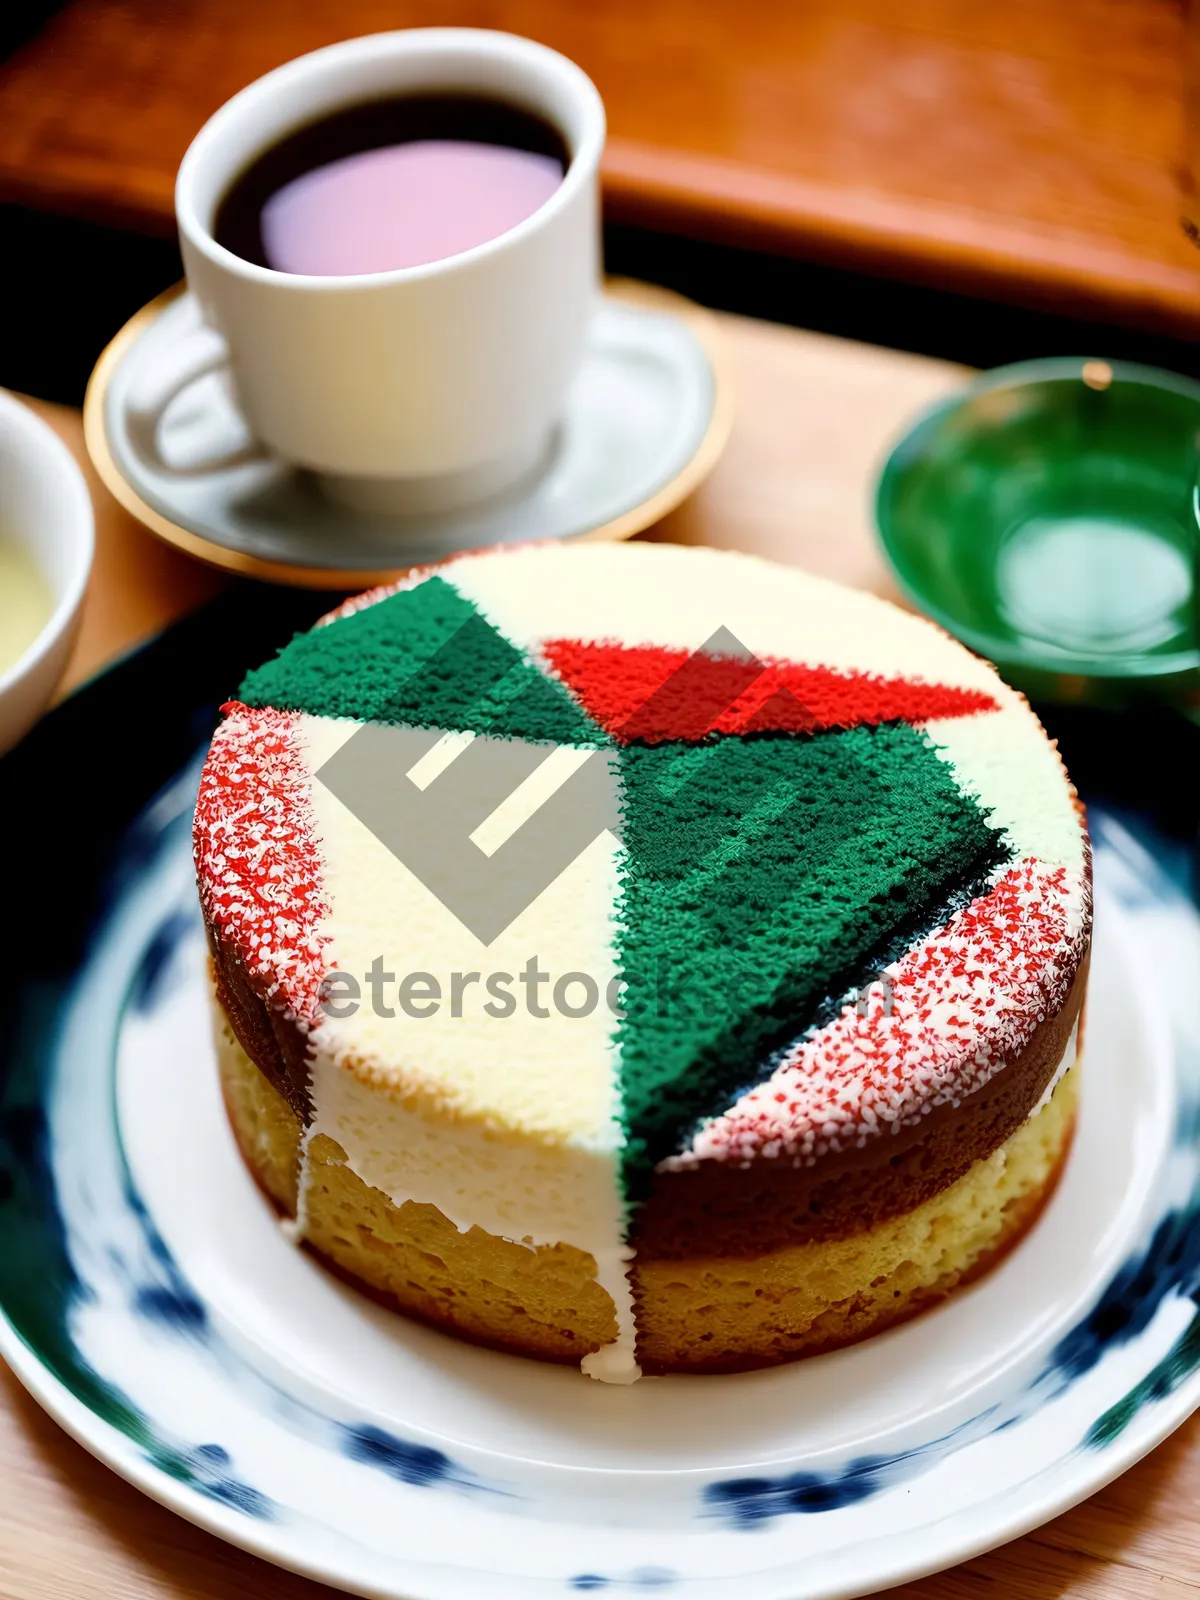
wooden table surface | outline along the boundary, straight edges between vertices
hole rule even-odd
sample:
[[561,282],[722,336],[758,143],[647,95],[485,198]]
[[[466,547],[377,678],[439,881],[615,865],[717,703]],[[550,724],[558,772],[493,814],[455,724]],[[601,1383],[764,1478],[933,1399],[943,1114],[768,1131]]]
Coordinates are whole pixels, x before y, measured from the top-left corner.
[[[912,412],[962,381],[960,368],[736,318],[721,318],[740,395],[739,414],[727,452],[706,484],[651,536],[734,547],[792,562],[887,595],[892,592],[871,535],[869,495],[874,466]],[[331,1590],[275,1570],[205,1534],[143,1497],[69,1440],[0,1366],[0,1597],[4,1600],[145,1600],[154,1596],[196,1600],[317,1600]],[[891,1592],[903,1600],[1177,1600],[1200,1597],[1200,1414],[1138,1466],[1084,1504],[1031,1535],[951,1572]],[[214,593],[225,580],[158,543],[132,522],[92,477],[98,516],[98,561],[69,681],[78,682],[121,651]],[[62,408],[37,405],[83,460],[80,417]]]
[[73,0],[0,71],[0,198],[165,234],[170,231],[174,171],[190,138],[213,109],[245,83],[291,56],[349,35],[407,25],[466,24],[506,28],[557,46],[585,66],[606,99],[612,132],[604,171],[607,214],[658,229],[781,249],[815,259],[1188,336],[1200,334],[1200,260],[1178,226],[1183,152],[1181,0],[812,0],[602,0],[252,0]]

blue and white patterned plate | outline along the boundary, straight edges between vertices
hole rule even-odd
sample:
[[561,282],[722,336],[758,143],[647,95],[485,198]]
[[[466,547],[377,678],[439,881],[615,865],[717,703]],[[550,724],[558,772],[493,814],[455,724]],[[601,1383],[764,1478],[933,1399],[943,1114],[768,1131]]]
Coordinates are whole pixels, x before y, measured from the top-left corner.
[[[998,1270],[939,1310],[863,1345],[773,1372],[714,1378],[662,1378],[615,1390],[565,1370],[470,1348],[379,1309],[291,1247],[241,1164],[223,1115],[209,1039],[188,833],[208,691],[195,654],[212,619],[161,642],[61,710],[0,775],[7,828],[21,793],[31,858],[60,862],[37,910],[0,1057],[0,1350],[35,1397],[80,1442],[153,1497],[235,1544],[355,1594],[416,1600],[528,1600],[575,1592],[667,1592],[687,1600],[793,1600],[858,1595],[969,1558],[1054,1516],[1128,1467],[1200,1405],[1200,1067],[1200,918],[1153,841],[1106,812],[1095,813],[1097,925],[1081,1122],[1064,1181],[1037,1228]],[[196,715],[177,716],[149,753],[123,760],[120,714],[143,704],[140,740],[182,693]],[[81,776],[70,807],[46,798],[70,762]],[[91,826],[54,838],[87,789]]]

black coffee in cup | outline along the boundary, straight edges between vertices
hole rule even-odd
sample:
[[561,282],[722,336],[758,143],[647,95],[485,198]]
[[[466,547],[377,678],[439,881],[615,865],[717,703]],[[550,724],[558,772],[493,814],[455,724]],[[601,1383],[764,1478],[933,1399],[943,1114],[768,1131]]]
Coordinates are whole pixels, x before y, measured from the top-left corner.
[[295,130],[262,153],[235,179],[218,206],[212,233],[218,243],[247,261],[282,272],[315,275],[357,275],[425,265],[473,248],[509,231],[540,208],[561,184],[571,157],[561,133],[537,113],[499,99],[462,93],[422,92],[369,101],[341,109]]

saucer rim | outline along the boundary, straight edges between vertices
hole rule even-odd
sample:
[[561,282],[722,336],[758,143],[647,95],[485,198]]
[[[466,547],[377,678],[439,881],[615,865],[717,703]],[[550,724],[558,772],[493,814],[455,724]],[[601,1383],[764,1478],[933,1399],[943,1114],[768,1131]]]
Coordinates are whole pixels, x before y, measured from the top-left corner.
[[[225,546],[170,519],[146,501],[121,472],[110,448],[105,418],[107,394],[114,374],[148,327],[189,290],[183,279],[149,301],[127,321],[101,352],[87,384],[82,413],[85,445],[92,464],[105,488],[128,513],[158,538],[210,566],[239,577],[316,590],[359,591],[398,580],[422,562],[408,562],[372,569],[302,565],[270,560]],[[687,325],[702,349],[712,372],[713,396],[708,425],[691,456],[674,477],[622,514],[583,532],[564,536],[564,542],[621,542],[647,529],[669,514],[708,477],[725,449],[732,427],[735,409],[727,346],[714,313],[674,291],[633,279],[609,276],[602,284],[605,299],[673,316]]]

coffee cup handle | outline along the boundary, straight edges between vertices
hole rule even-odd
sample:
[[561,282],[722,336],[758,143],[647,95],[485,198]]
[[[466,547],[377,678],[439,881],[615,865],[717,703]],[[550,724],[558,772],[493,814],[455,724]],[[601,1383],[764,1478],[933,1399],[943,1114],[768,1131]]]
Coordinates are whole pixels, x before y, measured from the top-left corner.
[[229,366],[228,349],[223,338],[211,328],[197,329],[193,339],[195,349],[190,359],[167,379],[147,393],[133,397],[128,404],[126,415],[127,436],[133,448],[153,470],[181,477],[201,477],[248,462],[263,459],[266,453],[262,445],[252,439],[234,449],[182,466],[167,459],[158,442],[163,418],[171,404],[189,388],[202,379]]

